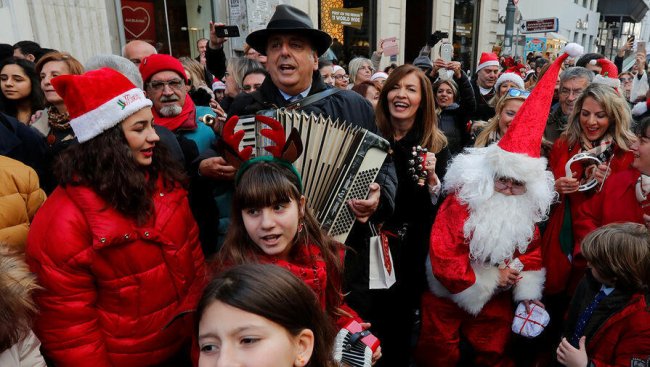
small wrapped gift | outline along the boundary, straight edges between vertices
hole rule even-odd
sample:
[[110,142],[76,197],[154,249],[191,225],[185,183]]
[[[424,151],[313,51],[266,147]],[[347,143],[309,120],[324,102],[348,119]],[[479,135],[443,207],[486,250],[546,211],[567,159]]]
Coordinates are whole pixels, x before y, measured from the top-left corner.
[[534,338],[541,334],[544,329],[548,324],[550,320],[550,316],[546,310],[538,305],[531,303],[529,307],[531,312],[527,312],[524,302],[520,302],[517,307],[515,312],[515,316],[513,320],[512,329],[513,332],[528,338]]

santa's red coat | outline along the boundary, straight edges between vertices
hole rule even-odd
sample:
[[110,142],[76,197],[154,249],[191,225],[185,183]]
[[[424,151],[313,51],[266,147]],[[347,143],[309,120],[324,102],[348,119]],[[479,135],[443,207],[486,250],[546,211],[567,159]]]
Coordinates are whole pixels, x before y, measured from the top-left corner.
[[[430,251],[428,269],[428,280],[431,293],[426,296],[442,300],[450,300],[454,303],[445,302],[456,308],[455,312],[447,312],[445,316],[449,325],[449,319],[454,317],[462,323],[461,327],[481,319],[484,313],[489,312],[491,318],[508,321],[499,325],[491,325],[490,333],[499,334],[510,333],[509,328],[513,315],[512,302],[503,298],[504,293],[516,302],[524,300],[535,300],[541,298],[544,280],[538,231],[535,228],[535,235],[524,254],[515,251],[513,258],[518,258],[524,265],[520,281],[510,290],[505,291],[498,288],[499,270],[497,264],[479,263],[470,259],[469,240],[465,238],[463,228],[469,214],[468,206],[461,203],[455,195],[450,195],[441,205],[438,216],[433,226],[430,239]],[[421,340],[437,340],[436,345],[418,346],[420,351],[427,350],[432,356],[437,348],[449,348],[449,343],[444,343],[428,333],[438,333],[423,324]],[[435,322],[438,317],[437,310],[426,307],[437,302],[424,302],[422,308],[423,320],[433,320],[432,324],[445,324]],[[507,338],[494,338],[495,342],[504,344],[498,348],[486,346],[490,350],[504,348]]]
[[[564,216],[567,195],[559,194],[559,202],[552,206],[547,226],[542,239],[543,265],[547,269],[545,293],[554,294],[567,290],[573,293],[586,268],[586,262],[581,253],[579,243],[574,240],[574,246],[572,256],[572,262],[562,251],[559,238]],[[580,147],[578,143],[569,146],[564,136],[554,143],[549,160],[550,167],[556,179],[566,176],[565,167],[570,158],[580,152]],[[575,237],[575,224],[580,215],[579,209],[585,201],[599,194],[598,187],[587,192],[577,192],[569,194],[570,210],[573,223],[572,227]],[[615,145],[614,154],[609,163],[611,175],[628,169],[633,160],[632,152],[622,150]],[[579,163],[572,168],[579,168]]]

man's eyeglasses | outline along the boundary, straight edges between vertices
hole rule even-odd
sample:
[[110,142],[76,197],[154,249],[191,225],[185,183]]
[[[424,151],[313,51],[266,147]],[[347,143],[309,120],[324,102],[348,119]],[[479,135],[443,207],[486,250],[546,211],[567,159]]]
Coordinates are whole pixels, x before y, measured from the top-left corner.
[[512,88],[508,90],[508,96],[513,97],[519,97],[526,98],[532,93],[529,91],[513,88]]
[[334,75],[333,78],[337,80],[341,80],[342,79],[346,80],[350,78],[349,77],[348,75]]
[[576,96],[582,95],[583,89],[575,89],[561,88],[560,90],[560,94],[564,96],[569,96],[572,94]]
[[153,81],[148,84],[149,88],[155,91],[162,91],[167,84],[171,89],[176,90],[181,90],[185,85],[184,81],[181,79],[171,79],[173,80],[165,81]]
[[623,77],[619,78],[620,81],[624,83],[627,82],[631,82],[633,80],[632,77]]
[[509,178],[501,177],[495,180],[495,188],[500,191],[508,189],[508,187],[513,195],[519,195],[523,194],[527,191],[525,182],[520,181]]

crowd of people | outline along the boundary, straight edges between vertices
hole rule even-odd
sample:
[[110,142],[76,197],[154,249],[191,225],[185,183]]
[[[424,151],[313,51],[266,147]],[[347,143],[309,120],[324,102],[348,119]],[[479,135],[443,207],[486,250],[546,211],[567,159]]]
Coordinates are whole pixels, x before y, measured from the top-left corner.
[[[278,5],[266,28],[248,34],[242,57],[228,57],[215,29],[223,24],[210,22],[210,38],[197,41],[198,58],[162,55],[150,44],[136,39],[123,46],[122,55],[95,55],[83,64],[72,55],[26,40],[0,48],[0,366],[316,366],[554,366],[650,366],[650,91],[646,55],[638,52],[633,68],[623,71],[623,59],[633,53],[633,43],[624,44],[613,61],[571,43],[553,60],[531,53],[525,61],[483,52],[472,76],[459,61],[444,61],[437,46],[426,46],[413,62],[383,68],[383,49],[339,63],[335,56],[341,43],[314,27],[307,13],[288,5]],[[365,196],[345,203],[356,221],[343,244],[322,230],[305,194],[303,179],[292,163],[302,154],[301,136],[266,129],[262,134],[276,142],[267,155],[252,157],[240,144],[243,132],[236,132],[238,118],[271,109],[297,110],[346,123],[384,138],[388,152]],[[393,279],[378,287],[372,274],[379,272]],[[353,364],[346,353],[360,346],[360,362]],[[272,128],[278,122],[264,115],[257,118]]]

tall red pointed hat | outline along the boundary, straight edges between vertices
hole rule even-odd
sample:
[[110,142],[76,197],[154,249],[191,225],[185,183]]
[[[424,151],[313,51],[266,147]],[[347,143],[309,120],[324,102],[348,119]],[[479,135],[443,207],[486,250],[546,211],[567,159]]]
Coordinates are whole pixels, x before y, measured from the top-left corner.
[[565,48],[565,52],[555,60],[534,88],[532,92],[520,108],[503,138],[498,142],[498,146],[503,150],[512,153],[523,154],[533,158],[540,158],[541,143],[552,101],[555,86],[562,64],[567,57],[575,57],[583,53],[583,47],[574,43],[570,43]]

